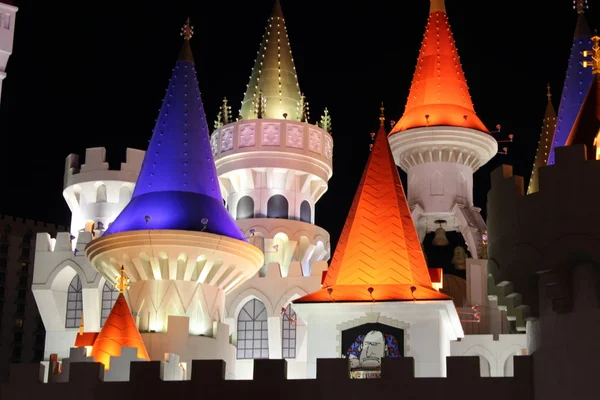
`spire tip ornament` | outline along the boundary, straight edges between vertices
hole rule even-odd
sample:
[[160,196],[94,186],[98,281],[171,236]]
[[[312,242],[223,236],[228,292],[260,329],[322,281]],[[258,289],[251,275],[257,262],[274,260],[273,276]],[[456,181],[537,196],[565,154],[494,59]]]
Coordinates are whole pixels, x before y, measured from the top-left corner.
[[115,286],[119,291],[120,294],[123,294],[125,290],[128,290],[129,288],[130,279],[128,277],[125,271],[123,265],[119,271],[119,275],[115,277],[116,282]]
[[584,14],[586,9],[588,9],[588,0],[573,0],[573,8],[576,9],[578,15],[579,14]]
[[384,115],[385,108],[383,102],[381,102],[380,112],[380,116],[379,118],[380,122],[380,126],[384,126],[385,124],[385,113]]
[[182,28],[181,27],[181,31],[180,35],[183,36],[184,40],[190,40],[192,37],[194,33],[193,29],[194,29],[192,25],[191,26],[190,18],[188,17],[185,22]]
[[591,40],[593,43],[591,51],[589,50],[583,50],[583,57],[590,57],[592,61],[588,60],[583,60],[582,65],[585,69],[589,66],[593,67],[592,68],[592,74],[596,74],[600,72],[600,35],[599,37],[596,31],[591,38]]

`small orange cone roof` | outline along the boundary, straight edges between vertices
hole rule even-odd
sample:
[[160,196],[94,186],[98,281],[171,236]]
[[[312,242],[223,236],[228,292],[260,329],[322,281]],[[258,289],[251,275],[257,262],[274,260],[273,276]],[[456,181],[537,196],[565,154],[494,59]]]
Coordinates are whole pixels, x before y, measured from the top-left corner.
[[110,356],[121,356],[121,347],[128,347],[137,348],[137,357],[149,361],[149,357],[143,341],[139,332],[127,303],[122,292],[117,299],[103,327],[94,342],[91,354],[96,362],[104,363],[105,369],[110,369]]
[[294,303],[326,302],[393,301],[418,300],[446,300],[450,298],[432,288],[432,284],[428,269],[399,176],[388,142],[383,123],[376,137],[373,148],[336,248],[321,290],[295,300]]
[[390,135],[413,128],[429,126],[451,126],[469,128],[485,132],[489,132],[475,112],[448,20],[443,0],[431,0],[430,13],[404,113],[390,133]]

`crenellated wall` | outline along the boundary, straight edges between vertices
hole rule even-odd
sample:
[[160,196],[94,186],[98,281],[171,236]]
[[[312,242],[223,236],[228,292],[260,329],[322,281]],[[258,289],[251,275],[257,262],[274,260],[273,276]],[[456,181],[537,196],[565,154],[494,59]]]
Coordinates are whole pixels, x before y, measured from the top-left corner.
[[110,170],[109,165],[106,161],[106,149],[102,147],[86,149],[85,164],[80,164],[79,155],[71,154],[66,158],[65,167],[63,195],[72,213],[71,228],[71,234],[77,236],[81,230],[94,231],[95,235],[99,236],[117,216],[129,202],[145,155],[144,151],[126,148],[126,161],[121,163],[119,170]]
[[222,398],[271,398],[329,400],[334,396],[341,398],[394,398],[401,393],[404,398],[415,399],[424,397],[469,400],[506,400],[533,400],[532,365],[530,357],[516,357],[515,362],[515,378],[480,378],[479,357],[447,357],[448,378],[415,378],[414,360],[408,357],[395,359],[387,358],[383,360],[381,379],[349,379],[347,359],[318,359],[316,379],[300,380],[286,380],[286,360],[255,360],[253,380],[224,380],[225,364],[221,361],[192,361],[193,372],[189,381],[172,381],[161,378],[161,362],[131,362],[129,382],[103,382],[99,379],[102,365],[87,362],[73,363],[70,368],[69,382],[60,384],[45,384],[39,381],[40,369],[38,364],[12,365],[10,381],[0,385],[0,399],[29,398],[78,398],[83,393],[93,393],[95,398],[125,397],[151,399],[178,398],[190,398],[200,393],[217,393]]

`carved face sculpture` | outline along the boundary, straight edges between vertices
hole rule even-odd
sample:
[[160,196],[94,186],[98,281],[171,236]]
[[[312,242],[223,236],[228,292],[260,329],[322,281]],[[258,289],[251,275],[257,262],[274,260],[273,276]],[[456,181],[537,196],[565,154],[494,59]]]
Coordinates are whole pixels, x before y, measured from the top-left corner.
[[360,365],[364,368],[377,368],[381,366],[381,361],[385,354],[385,340],[381,331],[371,331],[365,335],[362,346],[362,350],[360,354]]

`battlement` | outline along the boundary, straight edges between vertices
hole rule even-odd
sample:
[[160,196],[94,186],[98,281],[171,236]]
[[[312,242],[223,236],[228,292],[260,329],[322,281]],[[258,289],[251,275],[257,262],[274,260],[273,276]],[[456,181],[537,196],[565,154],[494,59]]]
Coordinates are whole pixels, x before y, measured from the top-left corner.
[[126,161],[121,163],[119,170],[110,170],[108,162],[106,162],[106,150],[104,147],[86,148],[85,164],[80,164],[79,155],[71,154],[67,157],[65,163],[64,186],[66,188],[77,183],[86,181],[109,180],[125,181],[135,183],[145,156],[146,151],[128,148],[126,150]]
[[541,274],[559,270],[567,264],[571,265],[578,260],[597,260],[597,244],[600,239],[600,215],[597,211],[600,188],[596,183],[600,180],[600,161],[586,159],[586,150],[584,145],[556,148],[556,164],[539,168],[539,191],[528,195],[524,194],[523,178],[513,175],[511,166],[502,166],[493,171],[491,179],[492,186],[488,196],[488,253],[493,265],[490,270],[496,282],[509,281],[514,287],[514,291],[523,294],[523,304],[530,304],[533,317],[537,314],[538,290],[537,282]]
[[191,381],[175,381],[161,378],[161,361],[145,362],[132,362],[130,368],[130,378],[128,382],[102,382],[100,378],[103,368],[101,364],[90,362],[72,363],[69,372],[69,383],[40,383],[40,364],[17,364],[11,366],[9,381],[1,385],[0,399],[27,398],[75,398],[84,393],[94,393],[95,398],[130,397],[152,399],[177,398],[190,398],[200,392],[217,394],[222,398],[256,398],[329,399],[333,396],[344,398],[388,398],[400,394],[407,398],[435,397],[446,398],[450,396],[466,400],[479,400],[483,394],[489,400],[503,399],[533,400],[532,361],[528,356],[515,357],[515,378],[480,378],[479,357],[448,357],[447,362],[447,378],[415,378],[413,358],[383,359],[381,379],[350,379],[348,359],[317,359],[317,378],[306,380],[287,380],[287,361],[279,359],[254,359],[254,380],[224,380],[225,363],[220,360],[194,360],[191,364]]
[[43,230],[49,230],[55,232],[65,231],[67,228],[61,225],[23,218],[2,214],[0,214],[0,226],[11,225],[11,228],[21,228],[18,230],[25,230],[29,228],[35,231]]
[[76,239],[75,247],[73,244],[71,233],[65,231],[56,233],[56,238],[52,238],[49,233],[38,233],[36,237],[36,253],[61,252],[66,252],[75,253],[74,255],[84,256],[85,255],[84,251],[86,246],[92,239],[92,232],[81,232]]

